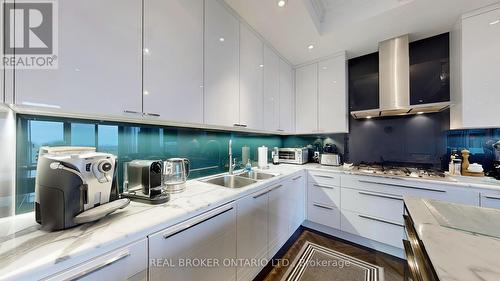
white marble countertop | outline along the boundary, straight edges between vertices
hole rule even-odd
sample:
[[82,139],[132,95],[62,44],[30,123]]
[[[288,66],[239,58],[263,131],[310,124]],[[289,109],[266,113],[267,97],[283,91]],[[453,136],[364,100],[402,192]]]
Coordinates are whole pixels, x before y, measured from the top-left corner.
[[[418,235],[423,244],[436,273],[441,281],[476,281],[500,280],[500,260],[497,255],[500,253],[500,239],[450,227],[439,223],[432,210],[432,200],[423,199],[412,197],[405,197],[404,201],[413,222]],[[441,205],[448,204],[451,210],[464,208],[463,212],[457,212],[454,214],[447,211],[448,220],[451,221],[461,220],[470,221],[472,225],[482,224],[486,227],[492,223],[480,214],[483,212],[488,213],[489,219],[493,215],[497,216],[500,221],[500,211],[496,210],[461,205],[449,203],[440,203]],[[474,208],[473,212],[465,210]]]
[[[168,203],[155,206],[133,202],[126,208],[118,211],[99,221],[79,226],[68,230],[53,232],[42,231],[34,219],[34,213],[31,213],[0,219],[0,280],[22,277],[25,273],[34,274],[47,274],[48,270],[55,271],[63,269],[83,261],[95,255],[117,248],[146,237],[146,235],[159,231],[214,208],[233,201],[271,185],[294,173],[305,169],[316,171],[333,172],[352,175],[360,175],[393,178],[380,175],[371,175],[345,170],[341,167],[325,167],[318,164],[294,165],[283,164],[275,166],[271,165],[267,172],[280,173],[277,177],[259,182],[240,189],[230,189],[193,180],[187,182],[186,190],[182,193],[173,195]],[[471,182],[454,180],[448,181],[436,181],[424,179],[404,177],[399,177],[395,179],[419,182],[424,181],[466,187],[474,186],[484,188],[500,190],[500,181],[485,183],[478,179]]]

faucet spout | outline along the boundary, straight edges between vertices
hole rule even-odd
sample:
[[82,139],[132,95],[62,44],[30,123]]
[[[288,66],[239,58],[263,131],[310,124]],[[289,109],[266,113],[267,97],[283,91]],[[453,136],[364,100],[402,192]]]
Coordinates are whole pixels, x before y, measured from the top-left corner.
[[233,161],[232,146],[232,139],[230,139],[229,142],[229,146],[228,150],[229,160],[228,167],[229,165],[229,175],[232,175],[235,167],[236,166],[235,162],[235,158]]

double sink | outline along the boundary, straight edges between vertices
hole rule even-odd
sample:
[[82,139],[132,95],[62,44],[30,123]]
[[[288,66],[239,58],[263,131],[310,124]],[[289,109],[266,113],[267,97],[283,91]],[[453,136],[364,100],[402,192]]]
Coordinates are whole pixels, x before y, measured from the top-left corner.
[[264,180],[272,178],[278,175],[278,174],[260,172],[254,171],[249,172],[245,172],[234,175],[223,175],[208,179],[202,181],[204,182],[229,188],[241,188],[257,182],[261,180]]

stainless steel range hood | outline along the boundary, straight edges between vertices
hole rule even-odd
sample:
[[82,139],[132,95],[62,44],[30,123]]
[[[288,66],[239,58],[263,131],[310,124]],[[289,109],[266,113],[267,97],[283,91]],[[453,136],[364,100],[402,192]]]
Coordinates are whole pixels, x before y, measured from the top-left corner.
[[438,112],[446,109],[450,106],[450,102],[445,102],[428,104],[410,105],[410,87],[409,38],[407,34],[403,36],[387,40],[379,43],[379,108],[375,109],[350,112],[354,119],[409,115],[416,114]]

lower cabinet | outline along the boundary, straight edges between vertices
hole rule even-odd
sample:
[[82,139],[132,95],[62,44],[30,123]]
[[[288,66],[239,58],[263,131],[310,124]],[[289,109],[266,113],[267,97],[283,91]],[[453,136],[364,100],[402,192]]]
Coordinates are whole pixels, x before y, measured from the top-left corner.
[[489,208],[500,209],[500,192],[498,191],[491,191],[487,192],[481,193],[480,202],[480,206],[482,207]]
[[341,197],[340,176],[331,175],[327,173],[310,172],[308,180],[307,195],[308,199],[307,208],[307,214],[308,220],[317,223],[331,227],[331,228],[340,229],[340,215]]
[[112,251],[105,254],[56,274],[41,280],[97,280],[123,280],[148,281],[148,245],[146,238]]
[[185,281],[196,280],[219,281],[236,279],[236,266],[232,262],[236,257],[236,211],[233,203],[215,209],[189,220],[149,236],[149,280],[168,280]]
[[272,258],[302,223],[305,217],[305,174],[301,172],[292,177],[272,185],[265,189],[243,198],[236,202],[237,214],[236,222],[237,226],[237,259],[238,263],[237,276],[237,280],[253,280],[266,264],[266,261]]

